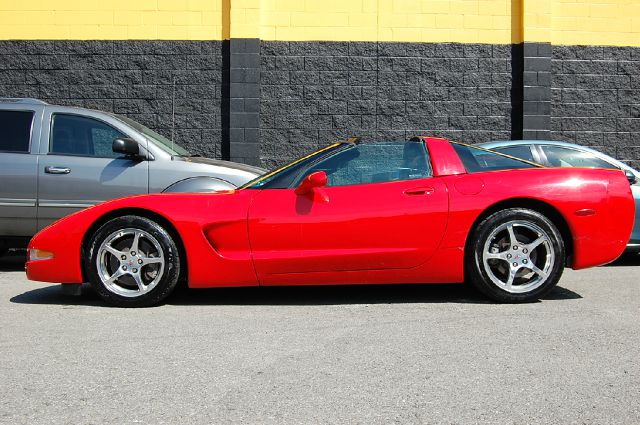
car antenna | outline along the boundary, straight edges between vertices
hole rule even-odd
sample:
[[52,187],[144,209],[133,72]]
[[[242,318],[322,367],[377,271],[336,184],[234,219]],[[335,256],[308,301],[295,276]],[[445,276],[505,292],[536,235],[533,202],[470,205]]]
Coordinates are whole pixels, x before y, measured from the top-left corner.
[[172,113],[171,134],[171,150],[175,152],[174,147],[174,140],[175,120],[175,85],[176,81],[175,78],[175,74],[172,73]]

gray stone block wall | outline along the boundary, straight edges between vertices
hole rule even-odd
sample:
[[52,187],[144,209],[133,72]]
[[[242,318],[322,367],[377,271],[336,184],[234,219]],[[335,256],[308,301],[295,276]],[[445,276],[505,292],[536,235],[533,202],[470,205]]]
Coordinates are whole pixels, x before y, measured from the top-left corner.
[[338,139],[349,137],[402,139],[421,134],[441,136],[469,143],[511,138],[512,66],[512,46],[507,45],[339,42],[263,42],[261,46],[261,106],[260,110],[261,162],[269,167],[281,164]]
[[551,78],[550,74],[551,68],[551,43],[544,43],[524,42],[523,46],[522,87],[522,138],[542,140],[550,138],[550,132],[551,88],[550,84]]
[[222,42],[215,41],[0,41],[0,97],[31,97],[41,99],[51,103],[92,108],[122,114],[140,122],[168,137],[174,134],[175,141],[195,153],[217,158],[221,156],[221,133]]
[[551,112],[551,138],[594,147],[629,163],[638,169],[640,162],[640,48],[622,47],[577,46],[552,46],[552,59],[551,88],[552,95]]
[[[551,46],[550,73],[547,61],[539,65],[540,52],[523,54],[522,45],[509,45],[337,42],[271,42],[254,40],[250,46],[244,41],[245,49],[230,49],[228,42],[212,41],[0,41],[0,97],[34,97],[53,103],[94,108],[126,115],[175,140],[193,152],[212,157],[225,157],[270,167],[282,164],[332,141],[348,137],[404,139],[417,134],[437,135],[471,143],[522,136],[524,122],[541,136],[593,146],[640,168],[640,47]],[[548,91],[552,101],[533,96]]]
[[[260,165],[259,155],[260,147],[259,125],[260,121],[259,115],[260,109],[260,39],[233,39],[228,42],[229,48],[229,82],[228,96],[223,96],[223,111],[229,110],[228,114],[223,113],[223,121],[228,120],[229,160],[255,165]],[[227,122],[223,122],[223,128],[227,128]]]

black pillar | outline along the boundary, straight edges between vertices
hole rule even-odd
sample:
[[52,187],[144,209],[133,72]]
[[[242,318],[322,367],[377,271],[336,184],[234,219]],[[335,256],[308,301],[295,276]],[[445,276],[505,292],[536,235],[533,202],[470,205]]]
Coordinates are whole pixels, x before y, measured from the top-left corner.
[[224,67],[223,80],[223,158],[233,161],[256,165],[260,165],[259,133],[260,121],[260,39],[231,39],[224,50],[223,55]]
[[522,138],[538,140],[550,138],[551,90],[551,43],[540,43],[524,42],[523,46],[522,105]]

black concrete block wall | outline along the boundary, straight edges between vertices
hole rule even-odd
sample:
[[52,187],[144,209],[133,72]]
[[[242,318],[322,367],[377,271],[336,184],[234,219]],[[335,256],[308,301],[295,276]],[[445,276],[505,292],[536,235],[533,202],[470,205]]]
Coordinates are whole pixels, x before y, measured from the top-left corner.
[[[34,97],[53,103],[93,108],[127,115],[174,139],[195,153],[217,158],[224,157],[271,167],[283,163],[337,139],[348,137],[403,139],[418,134],[439,135],[471,143],[523,136],[523,118],[549,114],[550,120],[538,120],[551,130],[537,129],[535,134],[595,147],[640,167],[640,47],[551,46],[551,72],[536,70],[535,76],[522,67],[530,57],[537,59],[541,52],[522,56],[522,45],[337,42],[274,42],[254,40],[260,51],[250,53],[260,61],[257,68],[242,63],[232,66],[229,45],[219,41],[0,41],[0,97]],[[531,104],[522,87],[549,90],[552,100]],[[238,90],[231,93],[232,82]]]
[[193,152],[212,157],[221,157],[221,138],[222,41],[0,41],[0,97],[31,97],[41,99],[51,103],[92,108],[126,115],[169,137],[173,134],[176,142]]
[[[256,165],[260,165],[259,154],[259,145],[260,139],[259,130],[260,120],[259,116],[260,108],[260,39],[233,39],[228,42],[228,80],[224,84],[229,86],[223,90],[223,128],[225,134],[228,127],[228,145],[224,145],[224,151],[228,147],[228,158],[233,161]],[[225,76],[227,68],[225,65]]]
[[550,134],[551,88],[550,84],[551,78],[551,43],[544,43],[524,42],[522,48],[522,139],[549,140]]
[[419,134],[438,135],[470,143],[511,138],[512,70],[512,47],[503,45],[344,42],[263,42],[261,46],[261,107],[260,112],[261,160],[265,166],[276,166],[335,140],[349,137],[404,139]]
[[636,167],[640,166],[640,48],[625,47],[575,46],[553,46],[551,83],[552,91],[551,118],[551,138],[591,146],[630,163]]

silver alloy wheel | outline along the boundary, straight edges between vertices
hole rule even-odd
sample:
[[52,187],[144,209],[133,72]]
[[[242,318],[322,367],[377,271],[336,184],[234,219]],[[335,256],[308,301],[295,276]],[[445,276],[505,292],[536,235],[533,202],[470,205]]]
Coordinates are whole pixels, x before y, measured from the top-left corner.
[[161,246],[157,239],[146,231],[134,228],[125,228],[112,233],[100,245],[96,259],[96,264],[99,278],[107,290],[121,296],[128,297],[136,297],[149,292],[156,286],[161,279],[164,271],[165,263]]
[[529,221],[521,220],[513,220],[502,224],[493,230],[484,244],[482,255],[484,269],[491,281],[500,288],[510,293],[524,293],[532,291],[544,284],[552,271],[555,261],[555,254],[551,238],[541,227]]

